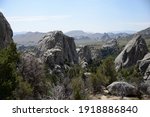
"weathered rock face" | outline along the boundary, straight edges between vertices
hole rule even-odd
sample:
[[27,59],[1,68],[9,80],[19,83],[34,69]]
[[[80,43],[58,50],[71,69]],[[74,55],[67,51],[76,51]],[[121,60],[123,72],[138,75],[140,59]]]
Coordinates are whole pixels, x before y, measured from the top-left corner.
[[13,41],[12,39],[13,33],[11,28],[8,22],[1,12],[0,13],[0,49],[7,47],[7,45]]
[[146,73],[145,71],[143,79],[146,80],[150,80],[150,65],[149,63],[147,70],[146,68]]
[[90,48],[88,46],[84,46],[84,47],[80,49],[78,53],[79,57],[79,61],[82,62],[83,62],[83,61],[88,63],[91,62],[92,59],[91,52]]
[[138,61],[137,64],[141,73],[142,73],[144,80],[150,80],[150,53],[149,53],[145,55],[143,59]]
[[89,46],[91,52],[91,56],[92,60],[96,60],[105,58],[111,55],[117,54],[116,55],[119,53],[119,47],[118,43],[116,39],[110,39],[112,40],[108,40],[101,46]]
[[128,67],[133,65],[137,63],[137,61],[142,59],[148,52],[148,49],[145,41],[140,35],[136,35],[132,40],[130,40],[123,50],[117,57],[115,60],[116,71],[117,70],[118,70],[122,67]]
[[100,51],[101,53],[101,57],[104,58],[105,57],[116,53],[116,55],[119,51],[119,47],[116,39],[112,39],[114,40],[110,40],[106,42],[107,43],[103,45]]
[[143,59],[138,61],[137,63],[139,67],[140,72],[144,75],[148,68],[150,64],[150,53],[149,53],[145,55]]
[[107,88],[109,92],[110,93],[117,96],[136,96],[137,94],[137,90],[133,85],[129,84],[126,82],[114,82],[107,87]]
[[70,64],[74,64],[78,63],[78,56],[76,51],[76,47],[74,41],[75,40],[71,37],[69,37],[65,35],[60,31],[52,31],[54,32],[50,32],[45,35],[42,40],[39,41],[38,45],[37,49],[38,47],[38,54],[42,59],[45,62],[50,66],[48,67],[54,67],[57,63],[57,65]]
[[143,94],[150,95],[150,80],[148,80],[140,84],[139,88],[141,93]]

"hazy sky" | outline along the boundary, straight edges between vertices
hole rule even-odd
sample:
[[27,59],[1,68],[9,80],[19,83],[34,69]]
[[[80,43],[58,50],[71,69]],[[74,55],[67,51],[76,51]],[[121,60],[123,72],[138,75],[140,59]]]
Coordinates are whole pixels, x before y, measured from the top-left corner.
[[137,31],[145,28],[150,27],[150,0],[0,0],[0,11],[2,11],[9,22],[14,32],[29,31],[40,31],[45,32],[53,30],[61,30],[65,32],[71,30],[82,30],[90,32],[99,32],[122,31],[134,30]]

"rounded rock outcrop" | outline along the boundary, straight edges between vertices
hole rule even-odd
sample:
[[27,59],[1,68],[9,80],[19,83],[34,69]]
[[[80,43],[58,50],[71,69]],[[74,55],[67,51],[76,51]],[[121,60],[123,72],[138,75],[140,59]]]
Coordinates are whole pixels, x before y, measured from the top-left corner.
[[62,33],[64,32],[58,31],[51,31],[53,32],[48,32],[43,38],[43,39],[39,41],[38,45],[37,49],[38,47],[38,56],[47,63],[49,67],[54,67],[56,65],[73,64],[77,64],[78,62],[78,57],[76,49],[76,46],[74,42],[74,38],[70,37],[67,36]]
[[137,95],[137,91],[136,87],[126,82],[114,82],[107,87],[107,88],[110,94],[118,96],[136,96]]
[[123,50],[117,57],[115,60],[115,64],[117,72],[120,68],[125,67],[129,67],[136,64],[138,60],[140,60],[148,53],[148,49],[145,41],[140,35],[136,35],[133,39],[129,41]]

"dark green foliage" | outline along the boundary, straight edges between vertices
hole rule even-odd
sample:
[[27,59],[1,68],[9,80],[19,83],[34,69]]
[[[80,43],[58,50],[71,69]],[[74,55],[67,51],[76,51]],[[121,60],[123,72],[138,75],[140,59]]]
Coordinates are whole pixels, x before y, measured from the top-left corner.
[[59,77],[57,75],[53,74],[48,74],[46,78],[48,78],[52,84],[56,85],[61,81]]
[[83,71],[84,70],[80,67],[82,66],[76,65],[71,66],[68,70],[65,71],[66,76],[70,78],[74,78],[79,77],[82,75]]
[[100,59],[97,59],[93,60],[91,64],[88,65],[88,71],[94,73],[96,73],[97,69],[102,63]]
[[106,86],[117,80],[117,74],[115,70],[114,61],[115,60],[111,57],[108,57],[98,62],[99,64],[99,66],[91,66],[90,69],[92,73],[91,80],[90,79],[91,86],[93,90],[92,92],[97,93],[97,92],[100,93],[102,92],[102,87],[105,86]]
[[97,73],[92,75],[90,81],[91,86],[92,90],[92,91],[94,94],[97,93],[102,93],[103,91],[102,90],[102,86],[103,86],[108,82],[106,78],[101,72],[97,72]]
[[[29,61],[33,64],[28,65],[24,63],[25,64],[21,64],[20,57],[18,53],[17,54],[16,45],[13,43],[11,43],[8,47],[0,51],[0,99],[37,99],[40,94],[41,98],[43,95],[46,95],[45,91],[46,92],[47,91],[46,84],[47,84],[43,76],[42,69],[41,65],[36,61]],[[19,68],[20,64],[21,65],[23,69],[22,72]],[[28,66],[25,66],[26,65]],[[28,69],[25,69],[26,68]]]
[[78,100],[80,100],[87,99],[88,95],[87,97],[87,93],[84,86],[83,80],[79,77],[80,78],[76,78],[72,79],[71,86],[72,84],[73,95],[73,99]]
[[33,89],[29,83],[27,81],[23,80],[24,79],[20,76],[21,77],[18,77],[17,81],[18,79],[18,86],[17,84],[16,89],[17,90],[13,91],[14,99],[32,99],[33,95],[32,92],[33,94]]
[[72,94],[71,99],[79,100],[86,99],[88,98],[87,93],[88,91],[86,85],[85,87],[85,82],[87,81],[83,80],[83,76],[84,70],[80,67],[82,66],[76,65],[71,65],[73,66],[69,67],[70,68],[66,70],[65,73],[66,78],[70,78],[68,80],[70,81],[66,83],[68,84],[65,83],[64,87],[66,87],[65,89],[65,91],[67,95],[68,91]]
[[17,78],[17,63],[19,59],[19,56],[16,50],[16,45],[13,43],[11,43],[8,48],[6,48],[0,51],[0,99],[12,99],[13,97],[13,91],[15,90],[18,83]]
[[115,60],[111,57],[106,58],[105,61],[104,59],[102,63],[101,70],[102,74],[105,75],[108,80],[108,84],[110,84],[115,81],[117,80],[117,74],[115,70],[114,61]]
[[[100,83],[104,85],[109,84],[117,80],[116,78],[117,76],[117,72],[116,74],[114,63],[114,59],[111,57],[107,57],[107,58],[102,60],[100,65],[99,66],[95,68],[94,72],[91,71],[95,76],[96,77],[100,78],[98,80],[102,82]],[[92,70],[93,68],[91,68]]]
[[118,73],[118,80],[124,80],[131,83],[138,84],[143,81],[141,80],[143,79],[141,73],[139,71],[137,66],[131,66],[133,67],[126,68],[122,68]]

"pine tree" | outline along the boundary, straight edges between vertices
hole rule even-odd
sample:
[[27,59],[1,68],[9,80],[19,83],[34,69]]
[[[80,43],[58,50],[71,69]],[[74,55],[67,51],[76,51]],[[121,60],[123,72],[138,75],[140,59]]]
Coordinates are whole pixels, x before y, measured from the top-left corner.
[[13,92],[15,89],[17,85],[17,63],[19,59],[19,56],[16,49],[16,45],[13,43],[11,43],[8,47],[0,51],[0,99],[12,99],[13,97]]

